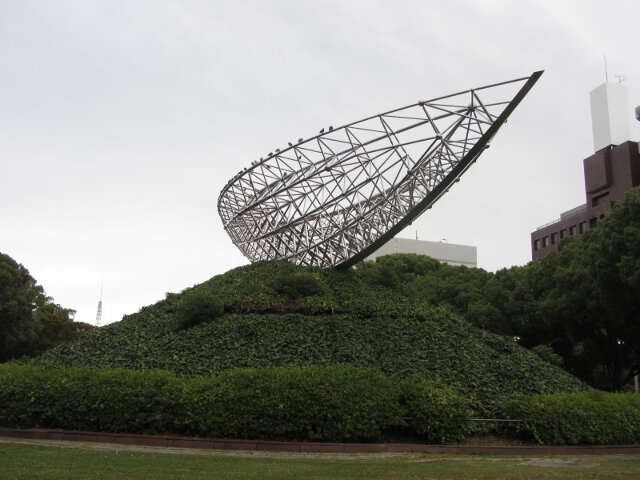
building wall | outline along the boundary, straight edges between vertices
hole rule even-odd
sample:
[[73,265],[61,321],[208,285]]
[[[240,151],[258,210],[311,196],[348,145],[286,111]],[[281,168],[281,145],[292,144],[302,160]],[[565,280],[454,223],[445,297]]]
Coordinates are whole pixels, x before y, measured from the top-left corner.
[[550,252],[556,250],[560,240],[567,236],[575,236],[580,237],[588,230],[595,227],[597,223],[613,206],[616,202],[624,199],[625,193],[634,187],[640,185],[640,145],[636,142],[628,141],[617,146],[611,146],[601,150],[584,160],[584,171],[586,204],[571,210],[562,214],[560,219],[538,228],[531,236],[532,259],[536,260],[544,258]]
[[453,244],[445,242],[436,242],[399,238],[393,238],[370,256],[365,259],[365,261],[373,260],[380,256],[398,253],[411,253],[429,256],[447,264],[459,266],[477,267],[477,247]]

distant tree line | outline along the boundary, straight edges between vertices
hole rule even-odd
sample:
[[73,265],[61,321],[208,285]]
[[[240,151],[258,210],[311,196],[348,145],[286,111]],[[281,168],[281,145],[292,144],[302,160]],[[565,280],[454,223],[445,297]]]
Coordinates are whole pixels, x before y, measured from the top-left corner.
[[27,269],[7,255],[0,252],[0,362],[24,356],[36,355],[64,341],[72,339],[84,332],[93,328],[91,325],[73,321],[74,310],[63,308],[46,295],[44,289],[32,278]]
[[540,261],[500,270],[494,274],[480,269],[449,266],[427,257],[415,255],[391,255],[366,264],[366,268],[373,281],[388,286],[415,300],[425,299],[434,304],[446,305],[475,325],[497,333],[517,337],[520,344],[533,350],[547,360],[560,365],[573,374],[598,388],[618,391],[638,373],[640,365],[640,187],[630,191],[598,225],[579,239],[572,237],[562,240],[558,250]]

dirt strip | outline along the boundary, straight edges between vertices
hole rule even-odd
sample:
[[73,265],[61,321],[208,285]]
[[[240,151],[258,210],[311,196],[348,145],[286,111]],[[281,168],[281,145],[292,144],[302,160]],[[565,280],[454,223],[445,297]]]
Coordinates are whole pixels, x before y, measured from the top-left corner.
[[74,449],[121,453],[128,452],[185,455],[239,457],[245,458],[298,459],[335,460],[353,461],[390,458],[402,459],[411,463],[431,463],[465,461],[512,462],[525,466],[554,467],[592,468],[600,465],[590,460],[600,461],[611,460],[640,460],[640,454],[607,454],[590,456],[588,462],[580,459],[560,458],[521,457],[507,456],[491,457],[465,456],[461,455],[444,457],[432,455],[425,459],[424,454],[406,453],[319,453],[308,452],[304,453],[269,451],[225,450],[194,448],[164,447],[137,445],[129,445],[113,443],[86,442],[61,440],[32,439],[4,437],[0,437],[0,449],[2,444],[15,444]]
[[368,444],[346,443],[296,442],[286,442],[254,440],[215,439],[187,437],[69,431],[53,429],[14,429],[0,428],[0,436],[36,440],[57,440],[71,442],[97,443],[143,447],[158,447],[179,449],[183,453],[183,449],[212,451],[281,452],[293,454],[325,453],[336,454],[376,454],[377,459],[382,455],[417,453],[442,454],[460,454],[525,455],[625,455],[640,456],[640,445],[594,446],[571,446],[563,447],[528,445],[520,446],[431,445],[415,444]]
[[347,454],[325,453],[314,453],[310,452],[304,453],[268,451],[234,450],[226,450],[195,448],[165,447],[159,447],[140,445],[128,445],[113,443],[106,443],[54,440],[32,439],[0,437],[0,444],[15,444],[32,445],[62,448],[84,449],[89,450],[116,452],[131,452],[154,453],[185,455],[216,456],[226,456],[256,458],[288,458],[292,459],[311,458],[338,460],[362,460],[396,457],[405,457],[409,459],[415,458],[411,454],[395,453],[355,453]]

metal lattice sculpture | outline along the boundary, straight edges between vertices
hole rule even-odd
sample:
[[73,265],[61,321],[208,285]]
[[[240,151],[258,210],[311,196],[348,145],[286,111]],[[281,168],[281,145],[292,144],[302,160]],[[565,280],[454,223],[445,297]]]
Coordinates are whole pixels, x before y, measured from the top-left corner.
[[300,141],[256,161],[235,176],[223,189],[218,200],[218,209],[225,228],[235,245],[251,260],[288,260],[301,265],[348,267],[370,255],[430,207],[455,182],[489,145],[489,141],[543,72],[536,72],[530,76],[433,99],[373,116],[335,129],[331,127],[312,138]]

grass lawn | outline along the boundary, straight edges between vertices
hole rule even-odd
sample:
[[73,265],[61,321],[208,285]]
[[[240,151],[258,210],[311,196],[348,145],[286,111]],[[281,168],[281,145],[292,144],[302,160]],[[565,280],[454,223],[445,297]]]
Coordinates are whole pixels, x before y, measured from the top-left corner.
[[[319,455],[314,458],[282,458],[252,458],[247,456],[178,454],[99,450],[80,448],[65,448],[17,443],[0,443],[0,479],[150,479],[154,480],[173,479],[259,479],[263,480],[282,479],[524,479],[640,479],[640,458],[608,456],[580,456],[544,457],[550,466],[521,465],[532,458],[498,456],[406,455],[383,458],[370,458],[332,459]],[[579,461],[598,466],[560,466],[569,461]]]

